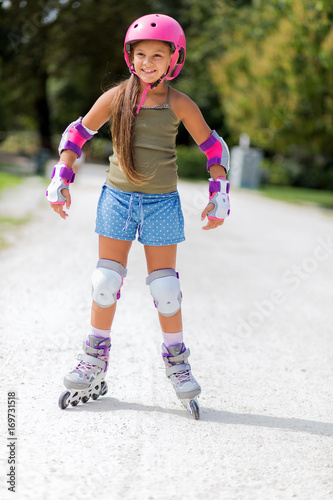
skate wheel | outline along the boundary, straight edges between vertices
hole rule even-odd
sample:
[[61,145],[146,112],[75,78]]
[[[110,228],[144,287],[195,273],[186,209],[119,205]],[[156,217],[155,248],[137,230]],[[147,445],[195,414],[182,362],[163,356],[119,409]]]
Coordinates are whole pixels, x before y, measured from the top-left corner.
[[89,401],[90,397],[91,396],[83,396],[81,399],[82,403],[87,403]]
[[100,394],[94,393],[95,394],[91,394],[93,395],[91,396],[93,400],[97,400],[97,398],[98,398]]
[[106,382],[102,380],[101,385],[100,395],[103,396],[108,392],[108,387]]
[[69,403],[68,399],[70,395],[70,392],[68,391],[64,391],[60,396],[58,401],[58,405],[60,408],[61,409],[65,409],[68,407]]
[[200,411],[198,403],[194,400],[191,400],[189,403],[191,413],[197,421],[200,417]]
[[[70,403],[73,407],[78,405],[79,404],[80,398],[78,395],[80,393],[76,392],[72,395],[70,402]],[[77,399],[73,399],[75,398],[77,397]]]

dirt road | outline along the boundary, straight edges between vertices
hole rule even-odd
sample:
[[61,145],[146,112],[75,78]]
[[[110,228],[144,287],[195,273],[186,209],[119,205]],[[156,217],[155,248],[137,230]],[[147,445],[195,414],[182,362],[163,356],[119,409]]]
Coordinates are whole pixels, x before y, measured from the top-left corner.
[[[103,398],[62,411],[57,406],[64,374],[72,368],[89,326],[91,275],[97,261],[97,237],[94,232],[95,209],[106,169],[85,165],[72,188],[73,203],[69,219],[65,222],[52,213],[38,189],[33,192],[32,221],[17,231],[11,247],[0,251],[0,291],[1,475],[0,484],[1,498],[46,499],[174,500],[179,498],[218,500],[333,499],[333,337],[332,333],[333,215],[313,207],[297,207],[267,200],[254,193],[243,191],[231,192],[232,213],[222,229],[209,232],[201,231],[200,212],[206,202],[206,183],[191,184],[181,182],[179,187],[186,221],[186,242],[179,246],[178,269],[181,277],[185,339],[192,352],[190,360],[195,375],[202,385],[201,421],[194,421],[177,401],[164,373],[160,352],[161,339],[156,315],[145,279],[146,273],[143,249],[139,243],[134,244],[112,334],[111,362],[108,377],[109,393]],[[16,393],[15,436],[9,436],[8,417],[8,393]],[[9,492],[11,476],[16,494]],[[4,213],[6,203],[0,201],[0,210]]]

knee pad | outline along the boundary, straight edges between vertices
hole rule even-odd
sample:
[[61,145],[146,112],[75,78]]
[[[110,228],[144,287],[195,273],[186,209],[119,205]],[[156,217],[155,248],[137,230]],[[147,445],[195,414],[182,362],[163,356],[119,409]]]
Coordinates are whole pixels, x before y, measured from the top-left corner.
[[171,269],[163,269],[152,272],[146,279],[146,284],[150,286],[150,292],[154,300],[155,305],[160,313],[165,317],[172,316],[178,312],[181,306],[182,295],[180,289],[180,285],[178,275],[175,270],[170,268]]
[[120,296],[120,289],[122,285],[124,276],[125,277],[127,273],[126,268],[121,264],[112,260],[100,259],[97,264],[97,266],[92,275],[92,283],[93,291],[92,293],[94,302],[101,308],[107,308],[113,305]]

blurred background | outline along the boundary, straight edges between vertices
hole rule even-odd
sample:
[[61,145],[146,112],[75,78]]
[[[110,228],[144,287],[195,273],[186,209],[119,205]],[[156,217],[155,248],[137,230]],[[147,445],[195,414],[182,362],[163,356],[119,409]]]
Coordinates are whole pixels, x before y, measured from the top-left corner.
[[[84,115],[102,92],[129,75],[123,56],[123,41],[127,28],[137,18],[148,13],[163,13],[176,18],[184,28],[187,41],[186,62],[179,77],[171,84],[188,95],[200,106],[207,123],[225,138],[234,153],[234,171],[242,167],[239,151],[255,152],[254,161],[257,174],[252,184],[238,179],[239,186],[260,189],[269,196],[302,200],[333,208],[333,6],[332,0],[142,0],[138,3],[131,0],[44,0],[28,1],[1,0],[0,6],[0,173],[4,183],[12,175],[36,173],[43,176],[46,161],[57,156],[57,148],[61,134],[70,122]],[[185,130],[181,128],[178,137],[178,160],[180,177],[206,178],[205,157],[193,143]],[[107,163],[112,147],[108,127],[104,126],[85,150],[86,160]]]

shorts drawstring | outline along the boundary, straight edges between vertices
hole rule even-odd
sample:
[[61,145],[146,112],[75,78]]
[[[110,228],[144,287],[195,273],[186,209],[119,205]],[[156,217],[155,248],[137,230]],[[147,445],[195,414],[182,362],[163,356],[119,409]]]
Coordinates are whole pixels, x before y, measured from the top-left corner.
[[[143,207],[143,194],[140,194],[135,196],[139,196],[139,201],[140,219],[139,232],[139,236],[141,236],[143,231],[144,216]],[[135,194],[133,192],[130,197],[128,211],[128,216],[125,225],[122,230],[124,233],[127,229],[132,216],[132,205]]]
[[123,231],[127,231],[126,230],[128,227],[128,223],[129,225],[132,215],[132,208],[133,196],[132,193],[130,199],[128,209],[127,221],[125,222],[125,226],[123,227]]
[[124,192],[106,184],[104,184],[100,198],[98,202],[95,232],[102,236],[125,241],[133,241],[137,239],[141,244],[152,246],[173,245],[185,240],[184,229],[184,221],[178,191],[167,193],[150,193]]
[[142,235],[144,219],[143,206],[143,195],[140,195],[139,205],[140,213],[140,221],[139,232],[139,236],[141,236]]

